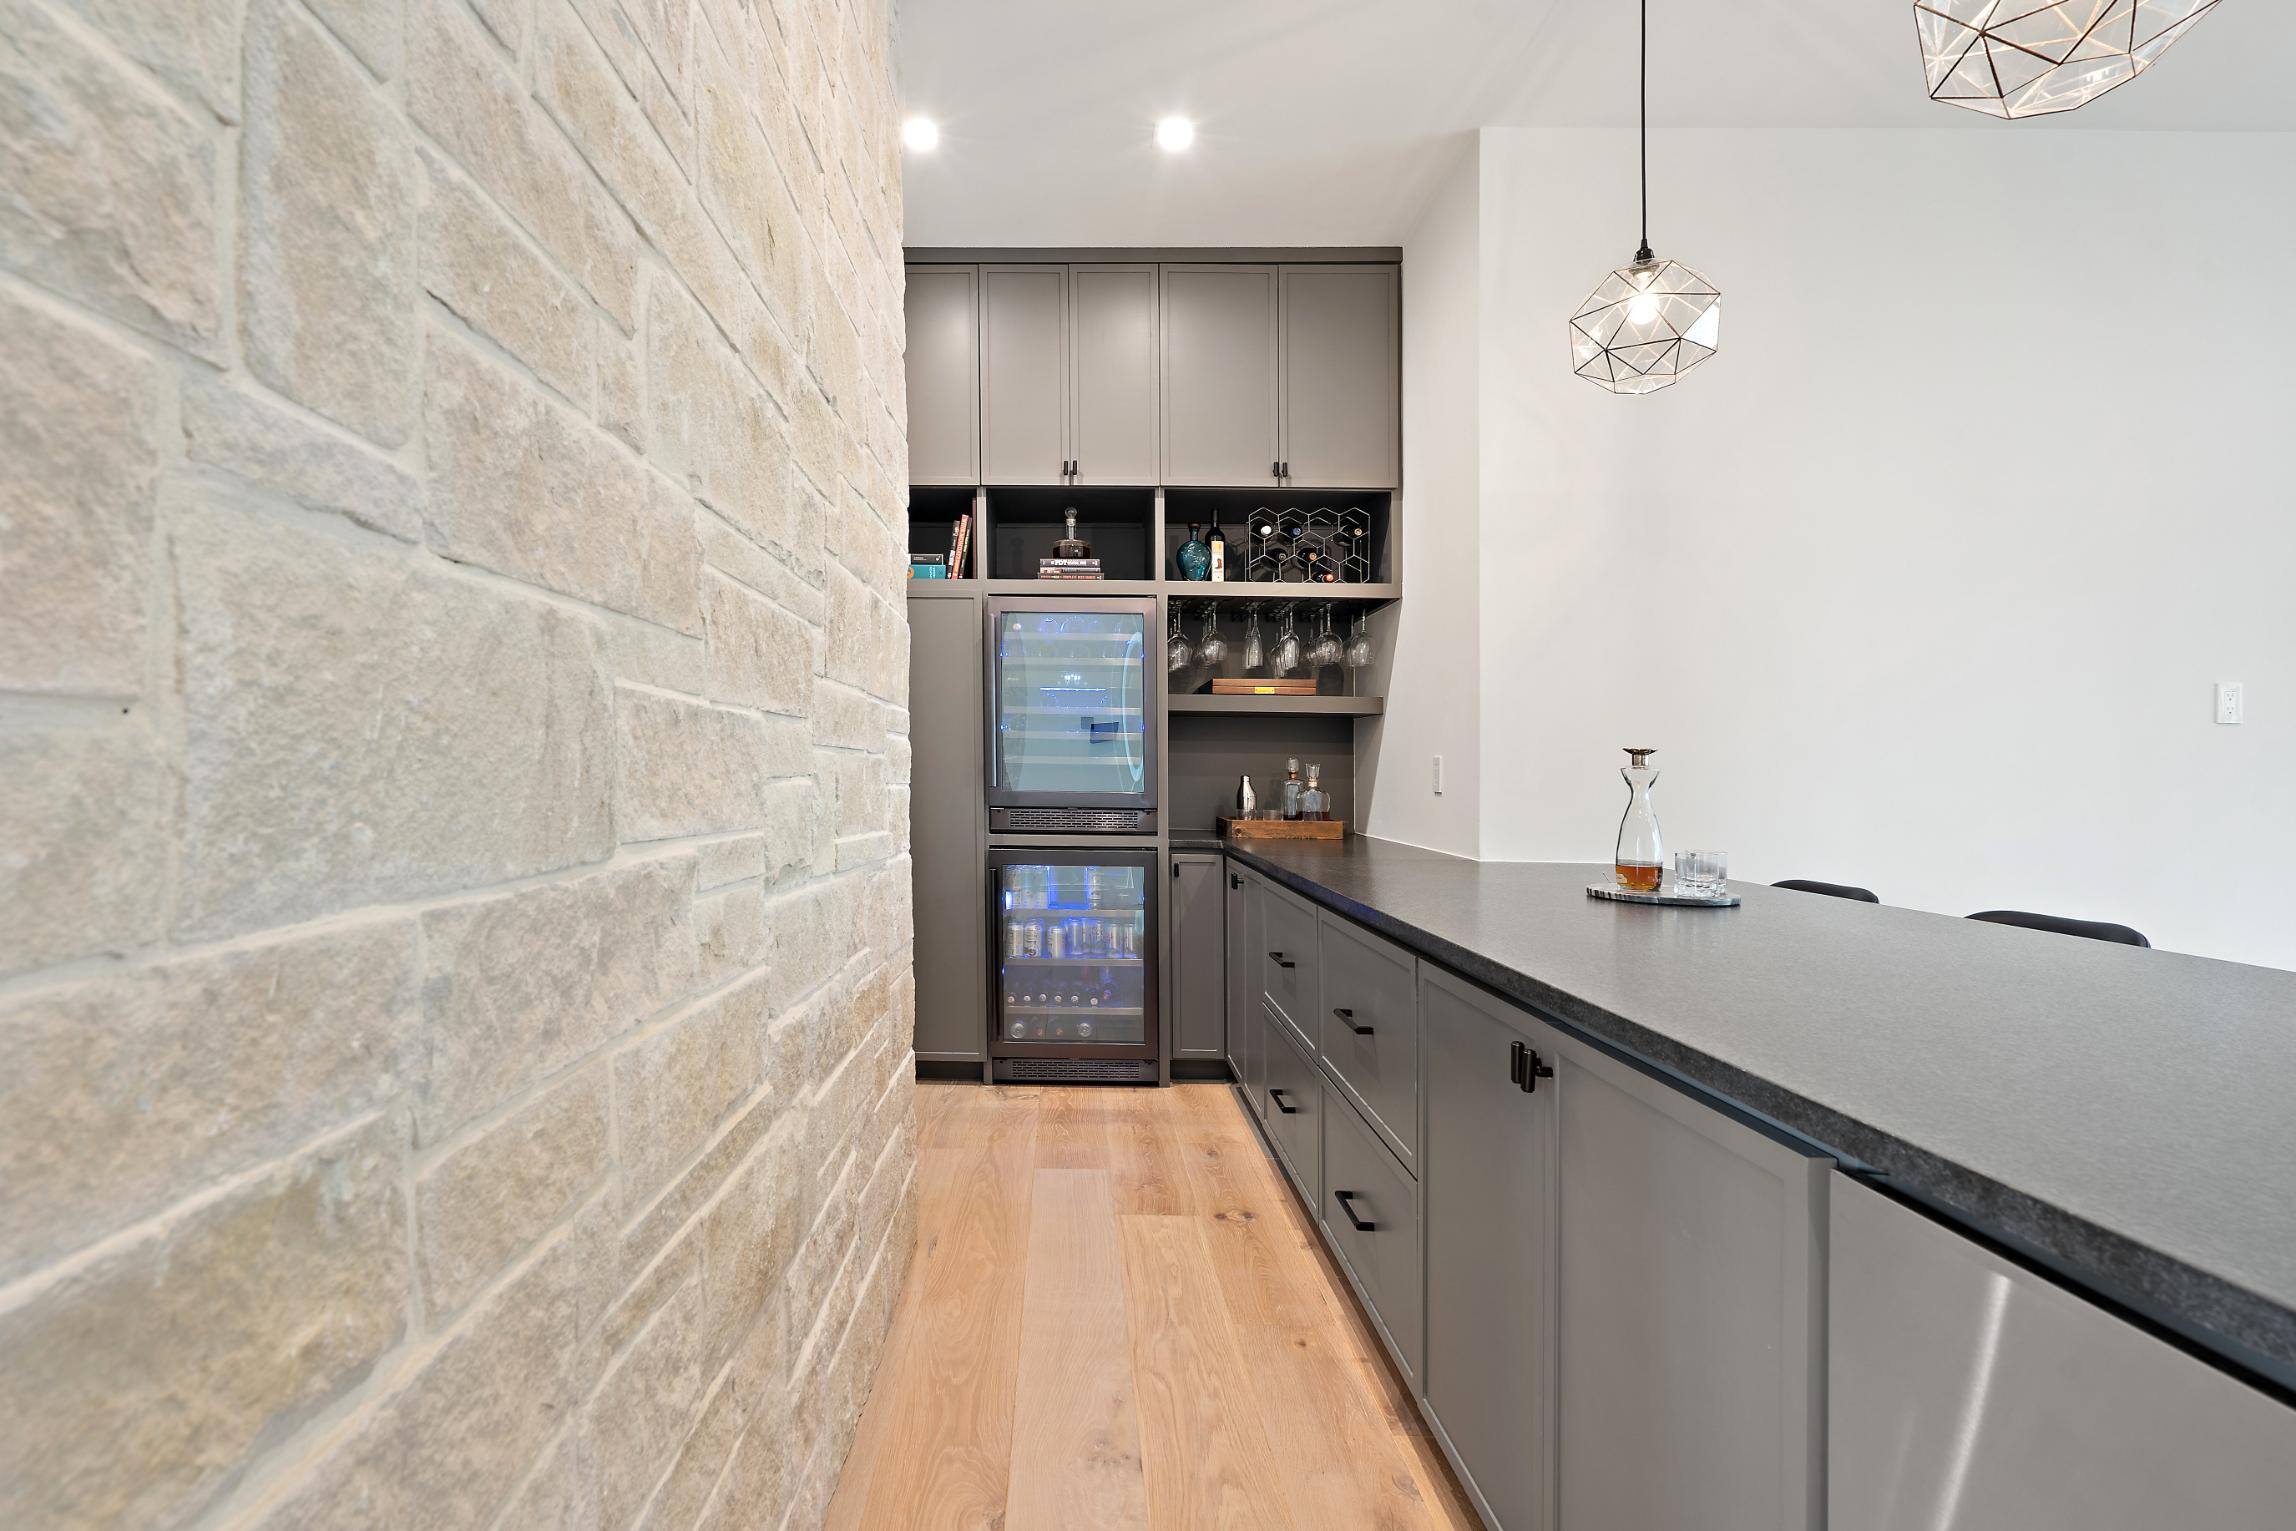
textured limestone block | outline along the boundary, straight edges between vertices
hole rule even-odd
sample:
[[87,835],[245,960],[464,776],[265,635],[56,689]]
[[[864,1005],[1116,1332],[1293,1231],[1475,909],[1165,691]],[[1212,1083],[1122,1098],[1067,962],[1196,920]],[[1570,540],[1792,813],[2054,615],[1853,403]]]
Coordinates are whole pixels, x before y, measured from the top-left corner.
[[341,39],[379,79],[389,80],[398,73],[402,52],[400,6],[368,0],[307,0],[310,9]]
[[385,1119],[318,1145],[153,1232],[72,1270],[29,1296],[0,1323],[0,1524],[73,1530],[187,1523],[234,1480],[255,1442],[290,1430],[361,1379],[404,1329],[407,1291],[401,1128]]
[[418,1248],[427,1310],[434,1315],[455,1312],[539,1236],[566,1216],[606,1172],[609,1149],[607,1078],[603,1067],[593,1067],[562,1083],[534,1103],[455,1150],[423,1176],[416,1189]]
[[219,357],[222,272],[216,233],[217,125],[195,118],[154,87],[77,40],[32,0],[0,0],[0,188],[0,264],[129,325],[201,356]]
[[769,950],[763,923],[763,890],[757,882],[748,882],[696,900],[695,915],[700,957],[700,982],[703,988],[721,984],[762,964]]
[[888,700],[906,693],[905,653],[899,647],[900,633],[907,627],[901,613],[871,591],[839,563],[828,570],[829,610],[824,672],[830,678]]
[[[707,1505],[747,1421],[748,1394],[734,1377],[720,1376],[715,1387],[699,1404],[699,1416],[649,1506],[645,1525],[650,1528],[692,1527]],[[703,1375],[715,1375],[719,1369],[705,1360]]]
[[791,489],[786,429],[772,401],[691,300],[665,286],[650,294],[648,354],[649,439],[654,460],[666,471],[679,477],[730,524],[764,546],[792,552],[798,548],[801,529]]
[[693,163],[693,129],[691,117],[633,25],[629,8],[612,0],[571,0],[573,8],[604,52],[623,85],[636,96],[648,120],[690,177]]
[[236,121],[240,98],[240,7],[232,0],[69,0],[70,5],[132,60],[196,101],[221,120]]
[[515,1501],[504,1512],[498,1524],[506,1531],[601,1531],[595,1477],[581,1457],[579,1436],[569,1429],[551,1447]]
[[765,841],[761,835],[743,835],[696,846],[697,889],[712,890],[737,881],[757,879],[764,875]]
[[839,491],[840,469],[846,438],[843,424],[821,390],[810,379],[794,393],[791,410],[796,463],[823,497],[833,502]]
[[350,1527],[387,1527],[394,1531],[440,1531],[486,1525],[591,1382],[600,1359],[586,1337],[603,1301],[610,1226],[600,1207],[575,1219],[531,1265],[485,1301],[409,1380],[347,1426],[331,1449],[258,1524],[262,1531],[336,1531]]
[[423,286],[474,329],[492,338],[568,399],[586,403],[590,393],[595,322],[587,296],[523,240],[499,209],[459,173],[432,156],[425,156],[430,191],[423,221],[421,268]]
[[228,951],[34,990],[0,1007],[0,1191],[0,1282],[128,1224],[228,1174],[247,1169],[394,1097],[409,1085],[420,1041],[412,923],[403,921]]
[[[626,1269],[637,1270],[656,1260],[695,1213],[707,1205],[761,1139],[779,1123],[786,1136],[797,1127],[787,1108],[795,1090],[781,1092],[777,1082],[788,1074],[774,1075],[769,1064],[767,1077],[776,1081],[777,1090],[763,1095],[735,1114],[698,1158],[629,1223],[623,1241],[623,1262]],[[744,981],[718,1001],[722,1004],[745,1007],[752,1021],[770,1041],[770,1028],[765,1020],[769,989],[763,976]]]
[[702,584],[703,624],[710,662],[710,693],[715,701],[804,716],[809,711],[821,637],[816,628],[736,582],[712,572]]
[[426,958],[427,1074],[416,1112],[426,1143],[595,1049],[692,990],[696,961],[692,914],[693,861],[680,857],[646,862],[434,911],[422,917]]
[[886,702],[840,683],[821,680],[814,687],[811,717],[813,739],[817,745],[830,748],[886,754],[894,709]]
[[620,835],[626,843],[757,828],[763,824],[767,785],[777,778],[798,774],[810,768],[810,752],[804,745],[802,723],[702,705],[628,687],[616,687],[616,799]]
[[609,673],[617,681],[684,693],[699,698],[706,688],[707,658],[704,640],[633,618],[611,618],[599,622]]
[[702,1296],[699,1280],[691,1280],[666,1302],[618,1360],[580,1416],[579,1427],[596,1474],[602,1524],[612,1527],[628,1526],[686,1434],[707,1382],[702,1371]]
[[450,556],[689,633],[700,632],[697,585],[700,557],[690,502],[574,412],[454,337],[434,328],[427,349],[423,417],[433,476],[427,507],[430,539]]
[[434,136],[462,168],[484,185],[626,331],[632,325],[638,238],[627,217],[593,181],[573,149],[543,121],[481,27],[456,0],[410,0],[407,9],[407,109],[413,120]]
[[247,22],[246,120],[240,147],[239,317],[247,364],[257,377],[286,396],[388,447],[404,442],[412,423],[418,328],[412,293],[421,175],[404,125],[358,69],[313,23],[281,0],[253,0]]
[[102,336],[0,294],[0,491],[0,689],[131,695],[143,688],[157,448],[150,419],[158,390],[156,371],[148,362]]
[[752,1323],[758,1320],[789,1267],[802,1231],[802,1178],[787,1160],[798,1140],[792,1133],[768,1137],[707,1214],[702,1228],[704,1280],[709,1333],[708,1352],[714,1362],[729,1355]]
[[[0,911],[0,974],[19,972],[98,952],[116,952],[159,938],[166,885],[153,871],[167,856],[167,808],[173,781],[158,745],[140,719],[106,719],[94,726],[64,725],[0,734]],[[10,1199],[0,1180],[0,1205]]]
[[609,708],[594,630],[558,608],[448,576],[391,552],[212,504],[191,504],[174,522],[186,737],[178,933],[209,936],[365,904],[497,883],[603,857],[608,851]]
[[762,1032],[753,985],[702,1002],[614,1057],[614,1106],[626,1210],[642,1205],[667,1181],[670,1172],[701,1149],[724,1116],[755,1087],[760,1077]]
[[704,507],[696,517],[705,563],[818,629],[827,619],[827,602],[823,591],[716,512]]
[[360,525],[410,542],[420,535],[421,489],[413,476],[373,450],[252,391],[209,375],[185,380],[181,419],[186,455],[194,463],[208,465],[313,509],[340,515]]
[[642,357],[639,346],[602,324],[596,346],[596,390],[595,415],[599,424],[638,452],[647,450]]
[[857,928],[860,886],[857,877],[849,874],[815,881],[775,898],[766,906],[765,921],[772,940],[768,962],[773,972],[778,1010],[831,978],[851,957],[871,943],[871,933]]

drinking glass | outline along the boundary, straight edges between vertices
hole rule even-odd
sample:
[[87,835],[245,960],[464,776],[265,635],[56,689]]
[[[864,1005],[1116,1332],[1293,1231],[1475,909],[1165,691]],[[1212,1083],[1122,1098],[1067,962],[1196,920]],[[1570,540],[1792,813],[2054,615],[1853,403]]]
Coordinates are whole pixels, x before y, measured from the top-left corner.
[[1354,618],[1352,638],[1347,647],[1344,657],[1344,664],[1348,669],[1358,671],[1370,666],[1373,658],[1373,649],[1368,637],[1368,616],[1359,612]]
[[1290,676],[1300,669],[1302,658],[1301,645],[1294,629],[1294,609],[1286,605],[1282,616],[1279,636],[1274,651],[1271,669],[1274,675],[1280,677]]
[[1181,630],[1181,611],[1176,603],[1171,611],[1171,628],[1167,644],[1168,672],[1175,675],[1185,672],[1193,665],[1195,657],[1194,650]]
[[1219,632],[1217,606],[1207,604],[1204,608],[1204,624],[1202,636],[1196,650],[1198,661],[1216,671],[1228,656],[1229,645]]
[[1345,646],[1333,626],[1333,605],[1328,602],[1324,604],[1322,630],[1308,656],[1310,667],[1320,669],[1339,665],[1345,652]]
[[1256,605],[1250,611],[1242,657],[1242,667],[1247,674],[1264,670],[1266,663],[1266,652],[1262,636],[1260,611]]
[[1703,898],[1720,896],[1726,891],[1727,875],[1727,857],[1725,852],[1697,850],[1676,851],[1673,857],[1675,875],[1674,892],[1685,896]]

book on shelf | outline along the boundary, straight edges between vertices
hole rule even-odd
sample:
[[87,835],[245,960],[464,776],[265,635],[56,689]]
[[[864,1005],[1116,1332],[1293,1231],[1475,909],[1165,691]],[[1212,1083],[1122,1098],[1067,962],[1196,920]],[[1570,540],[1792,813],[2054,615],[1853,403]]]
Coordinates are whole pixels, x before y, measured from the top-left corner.
[[1038,559],[1038,579],[1098,580],[1104,577],[1099,558],[1057,558],[1047,557]]
[[970,549],[970,538],[972,517],[969,512],[959,515],[952,527],[950,552],[947,557],[947,578],[965,578],[965,561]]

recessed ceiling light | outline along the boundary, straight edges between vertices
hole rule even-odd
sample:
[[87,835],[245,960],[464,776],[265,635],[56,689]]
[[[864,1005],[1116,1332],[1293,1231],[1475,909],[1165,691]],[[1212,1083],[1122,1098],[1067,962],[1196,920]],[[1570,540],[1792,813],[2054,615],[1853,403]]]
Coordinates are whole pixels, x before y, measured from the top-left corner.
[[1195,138],[1195,125],[1191,119],[1178,115],[1169,115],[1160,119],[1155,126],[1155,141],[1160,149],[1174,153],[1185,151],[1192,146]]
[[910,150],[922,153],[929,153],[937,149],[940,139],[940,131],[936,122],[928,117],[920,115],[907,118],[903,124],[902,135],[905,146]]

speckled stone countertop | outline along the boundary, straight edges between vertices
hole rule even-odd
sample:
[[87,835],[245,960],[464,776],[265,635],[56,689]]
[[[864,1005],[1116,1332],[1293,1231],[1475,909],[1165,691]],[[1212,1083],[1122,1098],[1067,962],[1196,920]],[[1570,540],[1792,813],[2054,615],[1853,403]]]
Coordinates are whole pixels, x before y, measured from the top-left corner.
[[1449,968],[1812,1142],[1919,1202],[2287,1387],[2296,1387],[2296,974],[1742,884],[1738,909],[1661,908],[1596,901],[1583,888],[1607,866],[1553,863],[1483,863],[1360,836],[1343,841],[1224,846],[1235,860]]

